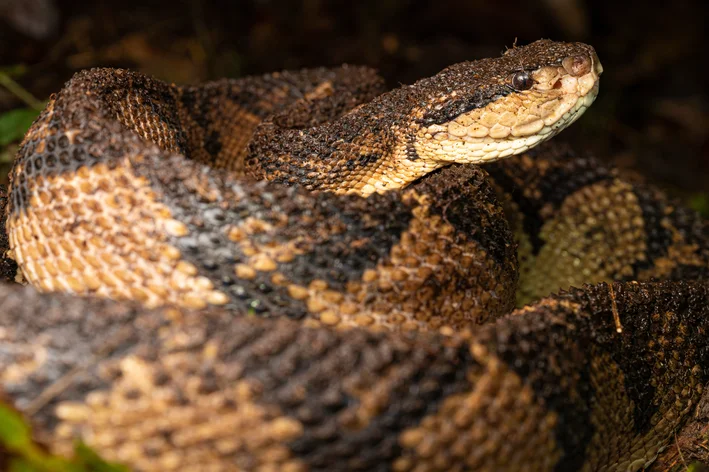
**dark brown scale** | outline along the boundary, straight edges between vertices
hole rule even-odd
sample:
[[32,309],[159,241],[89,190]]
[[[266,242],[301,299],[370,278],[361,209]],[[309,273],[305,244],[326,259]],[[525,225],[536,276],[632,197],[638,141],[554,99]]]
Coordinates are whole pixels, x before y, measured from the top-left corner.
[[[484,211],[478,203],[471,206],[471,202],[483,202],[497,205],[497,200],[493,190],[485,180],[485,175],[472,166],[454,165],[431,174],[412,188],[425,188],[425,193],[429,193],[434,196],[434,204],[431,209],[433,213],[439,215],[462,234],[469,235],[475,234],[476,238],[487,251],[495,262],[500,265],[509,264],[514,258],[514,248],[505,242],[506,238],[502,237],[508,230],[504,219],[500,213]],[[510,277],[515,277],[515,269],[510,267]],[[465,185],[457,184],[465,181]]]
[[709,277],[709,270],[704,262],[709,260],[709,227],[706,221],[702,220],[694,211],[684,207],[677,201],[672,201],[655,189],[640,184],[635,192],[642,208],[648,242],[647,259],[637,264],[637,271],[651,269],[657,259],[663,257],[669,257],[668,252],[673,243],[679,238],[684,244],[696,246],[695,264],[681,263],[672,271],[671,280],[689,280]]

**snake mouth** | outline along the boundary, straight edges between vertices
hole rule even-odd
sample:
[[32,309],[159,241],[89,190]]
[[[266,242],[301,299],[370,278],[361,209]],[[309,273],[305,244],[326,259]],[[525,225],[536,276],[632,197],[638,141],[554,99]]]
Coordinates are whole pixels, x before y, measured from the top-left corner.
[[418,155],[442,163],[482,163],[521,153],[554,136],[578,119],[594,101],[599,91],[599,79],[604,69],[594,51],[568,56],[555,63],[532,70],[513,71],[503,84],[507,90],[482,107],[476,108],[461,114],[447,122],[423,127],[417,134],[415,145]]

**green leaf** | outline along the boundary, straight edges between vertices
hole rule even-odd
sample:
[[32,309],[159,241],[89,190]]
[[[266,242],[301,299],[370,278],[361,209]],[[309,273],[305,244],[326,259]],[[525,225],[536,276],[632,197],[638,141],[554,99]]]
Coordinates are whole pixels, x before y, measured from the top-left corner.
[[696,462],[691,464],[686,468],[687,472],[707,472],[708,469],[707,466],[698,462]]
[[709,217],[709,194],[704,193],[700,193],[694,195],[690,197],[689,203],[690,207],[697,211],[705,217]]
[[128,467],[104,461],[97,453],[82,443],[75,445],[74,458],[69,460],[49,455],[37,446],[32,440],[31,430],[20,414],[0,402],[0,445],[12,454],[9,471],[14,472],[129,472]]
[[43,468],[38,468],[44,460],[45,455],[37,446],[32,439],[31,429],[20,414],[5,404],[0,403],[0,443],[4,448],[14,454],[17,458],[13,460],[11,470],[16,470],[20,471],[29,470],[67,470],[62,468],[57,468],[58,461],[50,458],[47,462],[47,469]]
[[5,405],[0,404],[0,443],[4,444],[8,449],[17,450],[21,450],[27,448],[32,442],[30,428],[26,425],[24,420],[21,415]]
[[129,469],[125,466],[104,461],[98,454],[86,445],[82,443],[78,443],[75,448],[75,454],[80,464],[85,465],[84,470],[95,472],[129,472]]
[[8,111],[0,116],[0,146],[5,146],[22,138],[39,114],[37,110],[30,108],[25,108]]

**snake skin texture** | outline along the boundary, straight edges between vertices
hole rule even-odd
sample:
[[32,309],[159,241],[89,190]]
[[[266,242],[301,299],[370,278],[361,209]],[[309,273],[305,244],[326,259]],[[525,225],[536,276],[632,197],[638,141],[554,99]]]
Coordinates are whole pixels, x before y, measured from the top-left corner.
[[[55,454],[70,455],[79,438],[107,459],[127,464],[132,470],[393,471],[625,471],[646,468],[690,420],[709,380],[709,227],[704,220],[644,183],[626,179],[618,171],[552,142],[527,150],[575,121],[595,97],[601,67],[593,49],[585,45],[539,41],[496,58],[456,65],[431,78],[386,93],[376,72],[362,67],[305,70],[180,88],[124,70],[100,69],[79,73],[53,98],[20,145],[8,195],[0,193],[7,236],[0,246],[10,257],[0,268],[6,281],[14,279],[15,262],[30,287],[0,283],[0,404],[15,408],[32,424],[36,442]],[[13,450],[0,444],[0,466]],[[480,167],[469,163],[506,158]]]
[[[78,435],[112,458],[123,460],[140,470],[256,470],[601,470],[636,470],[651,460],[687,416],[709,377],[706,337],[709,301],[706,283],[673,283],[600,285],[552,297],[479,329],[467,338],[426,332],[374,333],[358,328],[346,331],[307,327],[292,321],[230,316],[222,312],[149,311],[130,304],[37,295],[32,289],[1,287],[3,344],[12,348],[2,378],[3,388],[20,410],[31,412],[42,439],[57,451],[69,452]],[[61,378],[64,389],[44,396],[39,393],[48,391]]]
[[542,146],[523,155],[485,166],[499,197],[519,245],[520,281],[517,293],[518,305],[540,298],[562,287],[579,286],[585,283],[615,280],[687,280],[706,279],[709,275],[709,226],[695,212],[670,199],[657,189],[635,179],[624,178],[616,169],[607,166],[590,156],[577,154],[566,145]]

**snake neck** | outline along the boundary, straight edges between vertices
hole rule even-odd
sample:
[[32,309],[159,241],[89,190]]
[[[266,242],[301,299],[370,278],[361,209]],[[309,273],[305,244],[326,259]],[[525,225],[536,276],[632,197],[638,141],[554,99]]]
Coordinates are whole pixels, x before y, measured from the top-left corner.
[[341,194],[352,193],[366,196],[404,187],[440,167],[443,163],[420,159],[414,147],[414,139],[419,126],[410,119],[415,112],[415,86],[403,86],[357,107],[337,119],[321,125],[305,128],[287,128],[272,121],[264,123],[259,127],[251,141],[246,167],[246,174],[257,179],[265,179],[280,183]]

